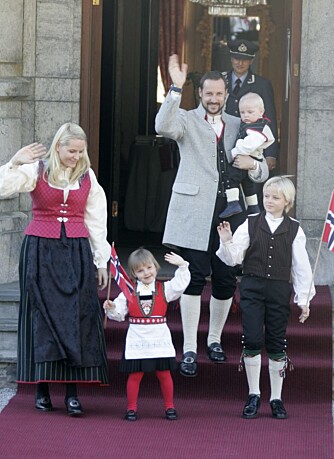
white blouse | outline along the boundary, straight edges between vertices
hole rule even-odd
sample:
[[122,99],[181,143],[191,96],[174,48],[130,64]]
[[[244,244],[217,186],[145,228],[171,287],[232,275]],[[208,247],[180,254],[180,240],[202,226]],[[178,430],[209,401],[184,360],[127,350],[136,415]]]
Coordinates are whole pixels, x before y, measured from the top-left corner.
[[[307,299],[311,300],[315,294],[315,289],[313,281],[312,271],[306,249],[306,237],[304,232],[300,226],[292,245],[292,257],[291,278],[295,294],[294,301],[300,306],[306,305]],[[248,249],[250,241],[248,230],[248,219],[243,224],[238,227],[233,236],[232,240],[225,243],[220,240],[220,246],[216,254],[223,262],[230,266],[234,266],[238,264],[242,264],[247,248]],[[283,217],[279,218],[273,218],[271,214],[267,212],[265,217],[272,234],[283,221]]]
[[[107,206],[106,197],[103,189],[99,184],[93,170],[89,168],[89,173],[91,182],[91,186],[88,197],[84,217],[84,222],[90,234],[89,240],[93,255],[94,263],[97,268],[106,268],[108,260],[110,259],[111,249],[110,245],[107,240]],[[16,193],[32,192],[37,184],[39,163],[26,164],[18,166],[13,166],[11,161],[0,167],[0,197],[5,198],[9,197]],[[67,199],[70,191],[79,188],[79,183],[77,180],[74,184],[70,184],[63,187],[55,187],[64,191],[64,203]],[[69,168],[63,172],[63,178],[65,181],[70,171]]]

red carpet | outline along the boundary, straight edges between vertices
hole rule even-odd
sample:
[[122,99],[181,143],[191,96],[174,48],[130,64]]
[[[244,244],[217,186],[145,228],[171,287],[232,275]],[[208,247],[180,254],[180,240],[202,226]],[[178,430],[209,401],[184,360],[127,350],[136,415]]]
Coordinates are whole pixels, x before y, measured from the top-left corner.
[[[56,459],[127,458],[142,459],[158,458],[265,459],[333,458],[332,443],[332,303],[328,287],[317,287],[317,295],[312,304],[311,318],[303,325],[299,324],[297,307],[293,306],[288,334],[289,356],[296,369],[288,373],[283,390],[283,397],[289,417],[286,421],[272,419],[268,402],[269,392],[269,382],[267,366],[262,370],[262,405],[257,419],[247,420],[241,418],[241,413],[247,394],[246,378],[245,373],[238,373],[237,368],[240,354],[240,312],[230,313],[226,327],[223,342],[228,358],[226,364],[216,365],[208,360],[204,351],[206,342],[207,322],[207,303],[210,293],[208,286],[203,303],[199,339],[199,375],[195,378],[185,378],[175,373],[175,403],[180,416],[178,421],[168,421],[164,419],[164,410],[157,380],[151,375],[144,375],[139,400],[139,421],[131,423],[122,419],[126,409],[125,376],[118,373],[118,361],[120,357],[127,325],[109,321],[106,335],[110,365],[111,387],[80,386],[80,398],[85,410],[84,418],[71,419],[66,414],[63,399],[63,385],[51,385],[51,394],[55,412],[41,413],[34,409],[34,388],[30,385],[20,386],[17,394],[0,415],[0,459],[30,458],[35,459]],[[182,336],[179,309],[170,309],[169,323],[180,358],[182,351]]]

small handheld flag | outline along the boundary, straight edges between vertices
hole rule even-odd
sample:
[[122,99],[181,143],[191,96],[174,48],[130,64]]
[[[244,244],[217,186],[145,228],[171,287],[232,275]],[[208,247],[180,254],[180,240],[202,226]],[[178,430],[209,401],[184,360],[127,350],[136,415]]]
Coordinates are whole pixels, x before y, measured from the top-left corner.
[[325,223],[323,234],[322,241],[327,243],[328,245],[328,249],[333,252],[334,252],[334,192],[332,192],[331,199],[329,204],[328,211]]
[[113,243],[111,248],[110,267],[110,271],[116,282],[127,299],[127,300],[131,300],[132,296],[132,292],[134,291],[134,286],[131,280],[125,270],[122,266],[120,262]]

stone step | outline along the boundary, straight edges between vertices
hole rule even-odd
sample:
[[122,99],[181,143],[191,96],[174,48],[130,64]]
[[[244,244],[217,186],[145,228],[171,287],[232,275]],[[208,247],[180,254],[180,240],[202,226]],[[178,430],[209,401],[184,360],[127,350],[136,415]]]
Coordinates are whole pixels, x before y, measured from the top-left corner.
[[0,362],[9,361],[8,359],[16,360],[17,350],[17,335],[18,323],[17,319],[0,319]]
[[19,303],[14,301],[5,301],[7,302],[0,301],[0,320],[11,319],[16,319],[18,318],[19,308]]

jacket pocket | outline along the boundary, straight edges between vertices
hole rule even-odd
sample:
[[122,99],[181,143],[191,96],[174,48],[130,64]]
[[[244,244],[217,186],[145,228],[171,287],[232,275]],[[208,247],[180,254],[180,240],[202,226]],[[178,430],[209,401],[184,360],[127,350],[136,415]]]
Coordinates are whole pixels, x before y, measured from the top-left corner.
[[199,193],[199,189],[200,189],[199,185],[177,182],[179,183],[174,183],[173,188],[173,192],[181,194],[191,195],[195,195]]

